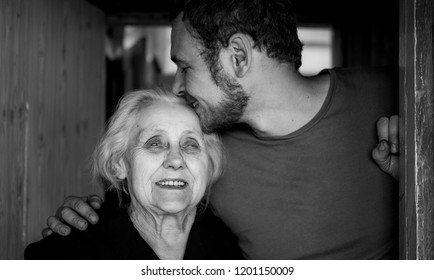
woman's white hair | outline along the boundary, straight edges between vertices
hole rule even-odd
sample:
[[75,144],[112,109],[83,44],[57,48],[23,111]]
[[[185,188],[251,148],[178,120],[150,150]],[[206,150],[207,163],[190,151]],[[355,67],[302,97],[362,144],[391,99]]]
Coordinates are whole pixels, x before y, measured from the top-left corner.
[[[120,160],[127,158],[130,133],[138,118],[140,112],[153,104],[161,101],[173,104],[179,104],[185,106],[186,109],[193,110],[186,102],[185,100],[169,92],[156,87],[155,89],[139,90],[126,93],[119,102],[116,111],[110,119],[107,125],[106,131],[94,151],[92,164],[94,179],[102,185],[105,190],[116,190],[118,194],[120,201],[122,201],[122,191],[126,191],[127,185],[127,180],[118,178],[119,171],[116,167]],[[225,159],[224,155],[223,146],[219,137],[216,133],[208,134],[204,134],[204,141],[207,154],[210,162],[209,173],[209,181],[203,201],[206,205],[208,202],[210,186],[220,177],[223,172]]]

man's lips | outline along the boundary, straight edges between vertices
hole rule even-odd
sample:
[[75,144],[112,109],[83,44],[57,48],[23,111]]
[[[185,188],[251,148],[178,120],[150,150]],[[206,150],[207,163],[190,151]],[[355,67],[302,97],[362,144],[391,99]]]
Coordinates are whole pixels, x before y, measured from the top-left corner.
[[191,106],[195,109],[197,109],[199,105],[199,103],[196,99],[192,104],[191,102]]
[[185,94],[185,98],[187,102],[188,103],[189,103],[192,108],[196,109],[199,104],[199,102],[193,97],[187,93]]

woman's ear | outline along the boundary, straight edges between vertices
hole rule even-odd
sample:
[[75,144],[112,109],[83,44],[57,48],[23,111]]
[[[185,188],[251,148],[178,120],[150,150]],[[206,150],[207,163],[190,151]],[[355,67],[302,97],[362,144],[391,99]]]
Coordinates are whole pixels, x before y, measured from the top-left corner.
[[117,164],[116,162],[114,167],[116,172],[116,177],[121,180],[125,179],[127,176],[127,172],[126,165],[123,158],[121,158]]
[[232,35],[229,41],[229,45],[228,47],[231,53],[231,61],[234,72],[238,78],[242,78],[248,71],[251,65],[252,55],[252,46],[253,41],[249,36],[241,33],[237,33]]

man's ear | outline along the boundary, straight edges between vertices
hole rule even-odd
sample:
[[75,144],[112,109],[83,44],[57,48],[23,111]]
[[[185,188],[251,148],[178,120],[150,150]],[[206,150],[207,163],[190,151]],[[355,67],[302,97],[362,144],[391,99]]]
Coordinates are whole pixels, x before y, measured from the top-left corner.
[[123,158],[121,158],[117,163],[116,162],[114,166],[116,173],[116,177],[121,180],[125,179],[127,176],[127,171],[125,162]]
[[229,41],[229,49],[231,53],[231,62],[235,73],[238,78],[242,78],[248,71],[251,65],[253,41],[249,36],[239,33],[235,33],[237,34],[232,35]]

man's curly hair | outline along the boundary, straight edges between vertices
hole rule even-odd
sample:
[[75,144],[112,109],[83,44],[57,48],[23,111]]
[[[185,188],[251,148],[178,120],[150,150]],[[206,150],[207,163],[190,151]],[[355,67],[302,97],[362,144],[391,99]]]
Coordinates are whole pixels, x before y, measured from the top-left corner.
[[299,39],[297,33],[296,19],[290,0],[180,0],[175,2],[175,7],[171,15],[172,19],[184,11],[183,19],[189,32],[202,43],[203,47],[202,55],[209,66],[214,65],[218,60],[219,54],[222,47],[227,47],[231,36],[237,32],[247,34],[254,40],[254,47],[261,51],[265,50],[269,58],[274,58],[283,63],[292,63],[297,70],[301,65],[301,54],[303,45]]

